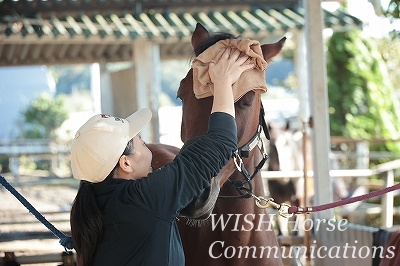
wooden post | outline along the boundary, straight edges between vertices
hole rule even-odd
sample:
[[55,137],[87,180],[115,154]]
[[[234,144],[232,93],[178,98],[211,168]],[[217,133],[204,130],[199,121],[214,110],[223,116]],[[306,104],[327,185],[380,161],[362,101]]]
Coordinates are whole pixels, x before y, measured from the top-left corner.
[[3,257],[1,261],[0,259],[0,265],[11,266],[17,266],[21,265],[17,260],[14,252],[5,252],[5,254],[4,259]]
[[[333,196],[331,180],[329,173],[329,163],[330,139],[328,109],[328,102],[326,76],[326,69],[324,47],[322,32],[323,28],[323,17],[321,7],[321,1],[315,1],[303,0],[303,5],[305,9],[305,13],[306,23],[305,22],[306,35],[309,83],[309,87],[310,95],[312,100],[310,104],[311,108],[311,114],[313,118],[312,143],[313,151],[313,161],[315,189],[314,204],[319,205],[319,204],[328,203],[333,201]],[[315,213],[316,217],[322,219],[329,219],[333,218],[334,214],[333,210],[326,210],[326,211]]]
[[[391,228],[393,225],[393,210],[394,198],[393,191],[387,193],[382,196],[382,224],[381,222],[382,227],[387,228]],[[394,171],[393,169],[386,171],[385,182],[385,187],[389,187],[394,185]]]
[[153,116],[151,121],[147,127],[142,132],[141,137],[147,142],[159,142],[159,133],[158,108],[159,106],[158,99],[161,89],[160,56],[160,49],[158,44],[143,40],[142,42],[138,40],[133,43],[133,58],[136,71],[136,92],[137,98],[136,100],[138,109],[146,107],[152,110]]
[[62,255],[62,260],[63,264],[59,266],[73,266],[77,265],[75,263],[74,254],[71,252],[63,252]]
[[357,142],[356,144],[357,164],[356,168],[359,169],[368,169],[369,167],[369,146],[368,141],[362,140],[364,141]]
[[101,82],[100,69],[100,65],[97,63],[95,63],[91,65],[90,70],[91,75],[90,82],[91,83],[90,88],[91,93],[93,101],[94,110],[93,110],[95,114],[101,113]]
[[106,67],[106,63],[102,62],[103,63],[99,63],[100,71],[100,91],[101,112],[105,114],[114,115],[113,98],[113,93],[110,78],[110,74],[107,69]]

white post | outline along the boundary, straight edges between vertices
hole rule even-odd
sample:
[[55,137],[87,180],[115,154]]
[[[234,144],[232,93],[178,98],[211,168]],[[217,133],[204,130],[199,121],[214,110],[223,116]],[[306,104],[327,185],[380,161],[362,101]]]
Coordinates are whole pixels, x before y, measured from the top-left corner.
[[305,35],[304,30],[300,30],[295,32],[296,44],[295,63],[296,77],[298,81],[298,85],[300,108],[300,116],[301,122],[308,122],[310,115],[310,109],[309,86],[308,74],[307,53],[307,49]]
[[[329,126],[328,107],[329,107],[327,94],[326,69],[323,36],[323,18],[320,1],[303,0],[303,5],[305,9],[305,16],[306,20],[305,24],[308,68],[311,103],[310,104],[313,121],[312,139],[313,155],[313,161],[315,189],[314,204],[318,205],[320,204],[332,202],[333,200],[332,182],[329,173],[329,163],[330,137]],[[315,213],[315,216],[320,219],[328,219],[333,218],[334,214],[333,209]]]
[[101,80],[100,73],[100,65],[97,63],[93,63],[90,68],[91,76],[90,88],[93,101],[94,113],[97,114],[101,112],[101,89],[100,83],[101,85],[100,78]]
[[101,63],[99,64],[100,68],[100,88],[101,94],[100,98],[101,104],[101,112],[105,114],[114,115],[113,98],[113,94],[110,77],[110,74],[106,67],[106,63]]
[[368,169],[369,167],[369,143],[366,141],[361,141],[356,143],[356,153],[357,157],[356,159],[357,165],[357,169]]
[[[382,227],[387,228],[391,228],[393,225],[393,214],[394,196],[393,191],[387,193],[382,196],[382,204],[381,202],[382,208]],[[386,172],[385,182],[385,186],[386,188],[394,185],[394,170],[392,169]]]
[[159,129],[158,108],[159,106],[158,99],[161,89],[160,56],[160,49],[158,44],[147,41],[138,41],[133,42],[133,50],[134,62],[136,73],[136,92],[137,98],[136,100],[138,109],[145,107],[150,108],[153,114],[152,122],[142,131],[141,135],[144,140],[148,142],[159,142]]

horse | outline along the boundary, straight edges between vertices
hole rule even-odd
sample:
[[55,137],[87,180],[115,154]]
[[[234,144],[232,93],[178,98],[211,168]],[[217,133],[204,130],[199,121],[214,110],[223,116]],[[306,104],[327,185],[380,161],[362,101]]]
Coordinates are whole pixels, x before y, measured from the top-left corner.
[[[202,204],[193,204],[194,210],[211,198],[212,207],[205,210],[200,216],[212,212],[209,219],[199,225],[194,226],[185,219],[179,219],[178,223],[184,250],[187,265],[277,265],[282,265],[281,256],[279,245],[269,217],[264,210],[258,207],[252,198],[256,195],[264,195],[263,185],[260,172],[260,164],[267,159],[260,143],[261,125],[264,115],[261,100],[261,91],[249,91],[235,102],[235,114],[237,126],[238,144],[239,150],[238,155],[231,159],[218,175],[217,180],[204,198]],[[190,69],[186,76],[181,80],[177,95],[182,101],[181,141],[187,143],[206,133],[213,100],[212,96],[207,98],[197,99],[193,91],[193,69]],[[236,37],[228,33],[218,33],[210,34],[206,28],[198,22],[190,40],[196,56],[220,40]],[[269,61],[280,52],[285,42],[285,37],[275,43],[261,45],[264,60]],[[149,146],[153,153],[158,152],[154,146]],[[172,153],[163,157],[174,157]],[[214,193],[219,193],[216,198]],[[176,148],[173,152],[179,152]],[[213,188],[218,185],[218,189]],[[193,213],[189,211],[189,216]]]
[[[309,121],[306,126],[305,124],[303,129],[296,128],[292,128],[290,121],[288,120],[283,127],[278,124],[269,124],[270,135],[269,150],[268,171],[304,171],[313,170],[312,157],[312,146],[310,133],[313,126],[312,117]],[[315,193],[314,188],[314,181],[313,177],[302,177],[297,178],[281,179],[269,179],[267,182],[271,197],[279,204],[285,203],[296,206],[312,206],[312,199]],[[333,191],[334,201],[340,200],[348,197],[352,195],[358,195],[364,192],[363,188],[357,188],[349,191],[345,184],[344,180],[340,178],[333,179]],[[288,219],[281,219],[278,215],[278,232],[282,235],[289,235],[290,231]],[[296,215],[293,219],[297,219],[297,223],[300,224],[304,221],[304,215]],[[303,236],[304,232],[301,225],[299,230],[292,233]],[[335,162],[331,160],[331,167],[336,169]],[[306,185],[307,191],[304,190]],[[357,206],[356,204],[351,206]]]
[[[289,120],[283,125],[269,123],[270,136],[269,151],[268,171],[304,171],[305,166],[307,170],[312,170],[311,143],[310,138],[300,130],[291,128]],[[310,206],[312,195],[314,195],[313,184],[313,179],[308,177],[305,179],[302,177],[292,178],[270,179],[267,181],[270,197],[280,204],[284,203],[295,206]],[[278,234],[286,236],[290,234],[289,219],[277,216],[278,230]],[[304,217],[295,215],[293,218],[299,220],[296,222],[301,223]],[[305,192],[304,190],[305,180],[307,181],[307,199],[305,199]],[[301,230],[293,233],[302,235],[305,233]]]

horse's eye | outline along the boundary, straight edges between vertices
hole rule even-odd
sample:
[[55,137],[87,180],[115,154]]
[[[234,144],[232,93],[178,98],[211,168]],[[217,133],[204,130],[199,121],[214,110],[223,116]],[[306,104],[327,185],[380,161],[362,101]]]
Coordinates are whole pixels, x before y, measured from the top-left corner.
[[245,100],[240,100],[238,103],[238,107],[243,109],[251,107],[253,102],[243,101]]
[[255,99],[255,92],[253,91],[249,91],[239,99],[239,100],[236,104],[237,107],[243,109],[251,107]]

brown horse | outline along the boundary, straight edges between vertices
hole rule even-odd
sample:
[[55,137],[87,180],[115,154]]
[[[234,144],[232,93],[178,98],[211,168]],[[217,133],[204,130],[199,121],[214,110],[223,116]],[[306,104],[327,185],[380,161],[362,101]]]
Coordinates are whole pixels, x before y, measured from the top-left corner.
[[[264,196],[263,186],[258,167],[261,161],[265,160],[265,154],[258,149],[254,149],[254,143],[259,144],[260,122],[263,117],[263,111],[261,103],[261,93],[257,91],[249,91],[235,103],[238,140],[238,147],[243,147],[248,158],[239,158],[235,163],[233,159],[222,169],[215,184],[220,184],[221,188],[218,200],[212,196],[214,189],[207,193],[216,202],[210,219],[199,227],[189,226],[184,218],[178,223],[181,234],[187,265],[282,265],[278,243],[269,218],[264,209],[258,208],[250,195]],[[186,143],[207,132],[209,115],[211,111],[213,97],[196,99],[193,90],[193,73],[192,68],[181,82],[178,92],[178,96],[182,101],[183,116],[182,114],[181,137],[182,141]],[[220,40],[234,37],[233,35],[224,33],[211,35],[202,25],[198,24],[192,36],[192,45],[196,56]],[[274,44],[265,44],[261,46],[264,58],[267,62],[281,51],[285,38]],[[238,171],[236,164],[240,164],[242,159],[242,172]],[[157,147],[150,145],[155,157]],[[246,178],[243,172],[250,173],[251,178]]]

